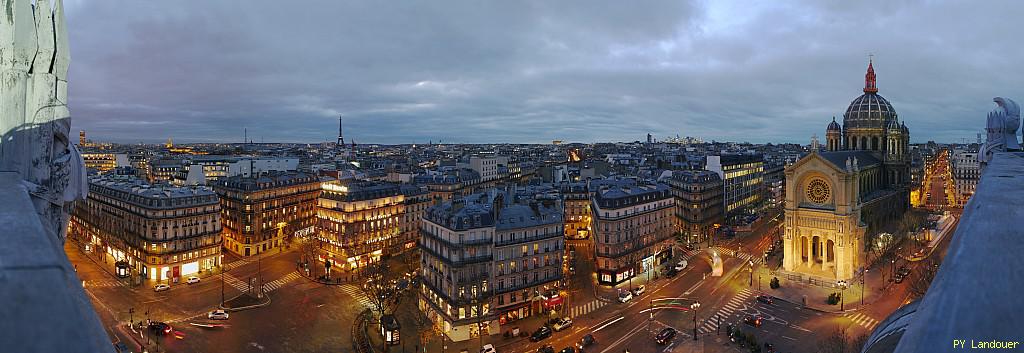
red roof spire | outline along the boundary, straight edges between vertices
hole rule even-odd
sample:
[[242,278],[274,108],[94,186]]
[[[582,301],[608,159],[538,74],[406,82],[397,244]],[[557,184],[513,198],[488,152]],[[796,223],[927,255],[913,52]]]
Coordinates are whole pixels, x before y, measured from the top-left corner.
[[877,93],[878,91],[876,84],[876,78],[875,73],[873,67],[873,60],[869,56],[869,64],[865,78],[865,86],[863,90],[866,93]]

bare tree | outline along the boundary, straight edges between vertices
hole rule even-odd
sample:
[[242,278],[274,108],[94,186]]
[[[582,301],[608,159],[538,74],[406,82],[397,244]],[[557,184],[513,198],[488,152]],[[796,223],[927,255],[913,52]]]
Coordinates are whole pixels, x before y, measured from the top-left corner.
[[909,284],[908,289],[912,298],[916,299],[924,296],[937,272],[937,266],[927,262],[918,272],[913,280]]
[[443,322],[430,320],[421,310],[416,310],[416,313],[414,317],[416,322],[420,345],[423,347],[422,351],[426,351],[425,347],[432,338],[439,337],[443,339]]
[[857,352],[852,349],[850,339],[845,330],[838,327],[836,327],[829,335],[822,339],[817,343],[816,352],[821,353],[850,353]]
[[[404,287],[400,285],[399,281],[404,279],[401,273],[392,272],[384,260],[365,266],[361,272],[366,281],[360,286],[361,292],[365,295],[372,305],[371,309],[376,313],[378,318],[385,315],[393,313],[400,302],[404,291]],[[408,286],[407,282],[404,286]]]

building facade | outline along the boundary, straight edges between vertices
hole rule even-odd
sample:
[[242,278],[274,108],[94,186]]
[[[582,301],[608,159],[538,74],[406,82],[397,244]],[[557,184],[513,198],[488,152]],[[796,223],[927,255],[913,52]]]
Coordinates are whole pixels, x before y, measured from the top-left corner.
[[233,253],[243,256],[254,256],[284,246],[294,237],[305,237],[312,234],[315,229],[316,201],[320,191],[320,180],[314,175],[297,172],[269,172],[256,177],[233,176],[223,178],[215,182],[213,188],[220,197],[223,217],[224,248]]
[[591,223],[590,194],[586,182],[573,182],[565,181],[560,183],[556,184],[563,203],[565,224],[565,236],[569,239],[584,239],[588,238],[590,234]]
[[720,228],[724,221],[723,182],[717,173],[704,170],[689,170],[685,171],[674,171],[666,181],[670,187],[674,202],[674,215],[673,221],[676,230],[687,243],[710,242],[716,230]]
[[978,156],[978,152],[973,150],[957,150],[953,152],[952,161],[952,173],[955,184],[957,205],[961,208],[965,206],[975,191],[981,172]]
[[908,143],[910,131],[899,121],[895,111],[887,101],[877,93],[873,65],[869,64],[865,80],[864,94],[854,100],[845,111],[842,128],[834,119],[827,129],[827,152],[813,152],[786,168],[786,186],[784,252],[783,266],[786,271],[827,280],[849,280],[860,273],[865,265],[865,252],[870,243],[870,236],[885,223],[897,220],[909,208],[910,162]]
[[406,249],[408,233],[403,232],[403,223],[406,209],[405,198],[398,183],[347,180],[325,182],[322,186],[322,191],[317,201],[316,213],[317,221],[316,240],[320,249],[324,251],[321,261],[328,260],[344,271],[356,270],[381,260],[382,256],[396,254]]
[[674,201],[668,186],[647,181],[639,181],[632,179],[607,179],[600,182],[592,182],[593,194],[591,201],[593,236],[595,247],[595,266],[599,283],[605,285],[615,285],[626,281],[639,274],[655,268],[672,257]]
[[419,244],[421,255],[421,280],[419,307],[432,321],[442,323],[446,335],[455,342],[503,332],[505,325],[515,325],[515,321],[558,308],[564,302],[563,281],[564,225],[561,205],[557,198],[538,198],[527,193],[520,194],[513,190],[491,189],[486,192],[471,195],[433,206],[424,214],[422,234]]
[[723,206],[727,219],[737,216],[754,214],[762,210],[764,195],[764,182],[763,178],[764,164],[762,156],[758,154],[731,154],[729,155],[711,155],[707,156],[706,170],[716,172],[723,181]]
[[153,186],[135,177],[123,175],[104,175],[91,177],[89,181],[90,191],[87,200],[75,206],[69,225],[69,234],[91,244],[95,248],[112,256],[119,275],[132,276],[147,280],[177,282],[183,277],[214,269],[221,264],[221,211],[218,197],[211,189],[204,187],[185,188],[165,186]]

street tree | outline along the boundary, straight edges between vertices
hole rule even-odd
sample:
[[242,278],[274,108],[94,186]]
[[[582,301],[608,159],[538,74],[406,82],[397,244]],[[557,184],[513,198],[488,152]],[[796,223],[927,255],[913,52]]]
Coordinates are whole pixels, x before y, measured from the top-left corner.
[[375,313],[378,318],[393,313],[400,302],[403,295],[404,289],[408,287],[408,283],[402,283],[406,280],[402,274],[391,270],[385,261],[379,261],[366,266],[362,269],[361,274],[365,279],[364,283],[360,286],[362,292],[371,303],[371,310]]
[[815,352],[822,353],[855,353],[860,351],[867,337],[860,337],[853,339],[847,334],[846,330],[838,327],[836,327],[829,335],[818,341]]
[[923,297],[927,291],[937,272],[938,268],[935,264],[927,263],[920,267],[922,268],[917,273],[914,279],[909,284],[908,289],[912,298],[914,299]]

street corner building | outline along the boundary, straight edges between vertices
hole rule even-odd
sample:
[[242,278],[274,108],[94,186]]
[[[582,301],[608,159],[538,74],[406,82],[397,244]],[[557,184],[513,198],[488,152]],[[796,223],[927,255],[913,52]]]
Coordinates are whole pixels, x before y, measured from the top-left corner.
[[493,189],[486,192],[460,197],[430,207],[423,216],[420,242],[422,282],[418,304],[420,309],[430,320],[441,325],[448,338],[459,341],[502,332],[504,326],[524,318],[561,308],[564,303],[563,258],[565,241],[563,211],[560,199],[510,187]]
[[88,198],[75,207],[69,225],[69,235],[76,241],[108,261],[119,277],[155,281],[178,281],[183,277],[205,271],[211,271],[221,263],[221,210],[217,194],[206,186],[177,187],[166,185],[151,185],[134,176],[109,173],[90,177]]
[[427,191],[413,185],[373,181],[344,180],[324,182],[317,203],[317,248],[323,252],[315,256],[322,262],[331,261],[345,271],[353,271],[415,247],[415,242],[418,237],[418,221],[429,204],[430,198]]
[[238,175],[219,179],[212,184],[221,201],[224,224],[224,248],[233,253],[242,256],[253,256],[283,247],[294,238],[307,236],[313,233],[315,229],[316,201],[320,191],[320,179],[312,174],[293,171],[269,171],[251,175]]
[[863,94],[852,101],[844,114],[842,127],[833,119],[826,129],[826,152],[819,152],[817,143],[813,143],[811,153],[785,169],[786,186],[785,209],[784,269],[789,272],[829,281],[852,279],[865,265],[865,237],[887,222],[899,219],[909,207],[910,162],[909,153],[909,129],[898,120],[896,112],[887,100],[877,94],[873,65],[869,63]]
[[675,202],[669,187],[663,184],[629,178],[610,178],[592,181],[590,186],[594,193],[592,198],[593,226],[596,268],[599,283],[605,285],[614,285],[624,282],[641,273],[653,270],[659,265],[672,258],[672,245],[674,241],[673,218]]

